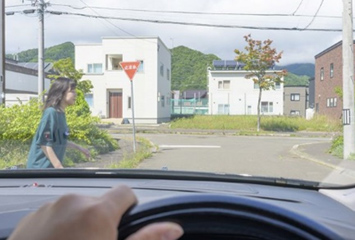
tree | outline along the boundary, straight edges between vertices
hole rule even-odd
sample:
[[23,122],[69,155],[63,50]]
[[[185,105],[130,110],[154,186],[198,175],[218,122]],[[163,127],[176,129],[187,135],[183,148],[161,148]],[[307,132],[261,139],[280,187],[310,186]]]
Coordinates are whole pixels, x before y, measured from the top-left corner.
[[278,71],[272,71],[271,69],[281,58],[283,52],[277,53],[276,48],[271,48],[272,40],[268,39],[263,41],[257,40],[252,39],[250,34],[244,37],[247,44],[245,48],[246,52],[243,52],[237,49],[235,49],[236,56],[235,60],[241,62],[245,64],[244,69],[249,72],[245,77],[248,79],[252,79],[259,87],[259,93],[257,109],[258,120],[257,123],[257,131],[260,132],[260,108],[262,93],[263,90],[275,89],[275,85],[278,83],[282,83],[282,77],[287,74],[286,70]]
[[336,86],[334,90],[335,92],[338,96],[341,101],[343,100],[343,91],[342,87],[338,86],[337,87]]
[[93,86],[90,80],[81,80],[81,79],[84,74],[81,69],[80,71],[76,70],[72,61],[71,58],[67,58],[59,60],[53,64],[53,69],[59,74],[55,75],[49,75],[49,78],[53,78],[55,79],[59,77],[64,77],[69,78],[73,80],[77,83],[77,88],[83,92],[84,94],[89,93],[90,93]]

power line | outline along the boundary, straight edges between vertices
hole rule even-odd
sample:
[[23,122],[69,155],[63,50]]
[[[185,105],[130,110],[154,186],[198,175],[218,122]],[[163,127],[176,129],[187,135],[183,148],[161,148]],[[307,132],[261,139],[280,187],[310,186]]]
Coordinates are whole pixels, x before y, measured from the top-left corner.
[[304,29],[307,29],[314,21],[316,17],[324,2],[324,0],[322,0],[315,14],[314,15],[314,16],[311,21]]
[[[101,18],[103,19],[110,24],[116,28],[129,35],[135,38],[136,38],[138,37],[128,32],[112,23],[113,22],[107,21],[109,20],[105,18]],[[97,16],[101,17],[100,14],[93,9],[89,6],[82,0],[80,0],[81,2],[89,8],[95,13],[97,14]],[[149,42],[151,41],[146,40]]]
[[295,14],[299,9],[303,2],[303,0],[301,0],[300,4],[298,6],[295,11],[294,11],[292,15],[296,15]]
[[[85,6],[80,9],[82,9],[88,7],[89,7],[86,3],[81,0],[80,0]],[[99,15],[95,10],[91,9],[91,10],[99,16]],[[112,23],[105,19],[104,18],[105,21],[112,25]],[[116,32],[113,33],[118,34]],[[105,24],[104,24],[104,25],[108,26]]]
[[341,32],[343,29],[332,29],[316,28],[310,29],[312,28],[284,27],[258,27],[254,26],[234,25],[213,24],[203,23],[199,23],[183,22],[177,21],[159,20],[147,19],[129,18],[121,17],[101,16],[93,15],[78,13],[69,12],[53,11],[45,11],[48,13],[58,15],[62,14],[65,15],[70,15],[86,17],[95,18],[109,19],[116,20],[128,21],[147,22],[159,24],[173,24],[177,25],[196,26],[205,27],[226,28],[243,29],[266,30],[272,30],[295,31],[312,31],[335,32]]
[[29,6],[32,4],[23,4],[19,5],[15,5],[7,6],[4,8],[11,8],[20,7]]
[[[230,15],[233,16],[253,16],[266,17],[264,16],[271,17],[308,17],[313,19],[314,15],[309,15],[295,14],[301,5],[303,1],[302,1],[295,11],[291,14],[284,14],[270,13],[272,14],[264,13],[241,13],[219,12],[209,12],[187,11],[170,11],[168,10],[164,11],[158,10],[146,10],[138,9],[122,8],[104,7],[92,6],[80,7],[76,7],[71,5],[63,4],[52,4],[50,5],[57,6],[61,6],[68,7],[79,10],[82,10],[86,8],[97,9],[108,10],[117,11],[115,10],[122,11],[142,12],[151,13],[162,13],[167,14],[165,13],[176,14],[201,15],[221,15],[226,16]],[[343,18],[340,16],[333,16],[319,15],[318,18]]]

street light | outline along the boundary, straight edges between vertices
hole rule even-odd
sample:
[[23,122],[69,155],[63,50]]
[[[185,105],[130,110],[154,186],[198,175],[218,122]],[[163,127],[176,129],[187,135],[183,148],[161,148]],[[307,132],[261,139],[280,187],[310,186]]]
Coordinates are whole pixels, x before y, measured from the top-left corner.
[[46,11],[46,13],[49,13],[55,15],[62,15],[62,12],[54,11]]
[[35,13],[36,10],[34,9],[26,9],[28,10],[23,10],[23,13],[26,14],[30,14]]

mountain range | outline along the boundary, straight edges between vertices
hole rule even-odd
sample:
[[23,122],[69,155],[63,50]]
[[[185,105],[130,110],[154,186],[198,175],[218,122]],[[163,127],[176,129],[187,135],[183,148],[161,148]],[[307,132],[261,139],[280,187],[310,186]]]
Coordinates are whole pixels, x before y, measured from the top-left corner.
[[[194,50],[184,46],[179,46],[171,49],[172,59],[172,89],[183,91],[189,89],[206,89],[207,83],[206,71],[207,67],[212,66],[213,60],[220,60],[219,56],[212,54],[205,54],[196,50]],[[285,78],[285,85],[308,85],[309,78],[314,77],[314,64],[310,63],[298,63],[281,66],[276,66],[276,69],[286,69],[289,73]],[[75,48],[73,42],[67,42],[44,49],[45,50],[44,55],[46,62],[53,62],[65,58],[70,58],[74,61],[74,54]],[[6,54],[6,58],[16,59],[20,62],[37,62],[38,58],[38,49],[30,49],[14,54]]]

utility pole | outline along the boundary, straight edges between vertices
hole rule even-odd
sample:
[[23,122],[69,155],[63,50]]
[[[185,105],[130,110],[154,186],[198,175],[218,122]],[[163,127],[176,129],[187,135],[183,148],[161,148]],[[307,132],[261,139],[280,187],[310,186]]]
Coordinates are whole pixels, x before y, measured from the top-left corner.
[[350,157],[351,153],[355,153],[355,128],[354,87],[354,63],[353,40],[353,23],[352,4],[352,0],[343,0],[343,39],[342,43],[343,65],[343,125],[344,149],[343,153],[344,159],[348,159]]
[[44,97],[42,94],[44,90],[44,13],[45,7],[48,5],[43,1],[45,0],[36,0],[35,3],[37,6],[38,17],[39,21],[38,50],[38,99],[42,102],[44,101]]
[[5,104],[5,1],[1,1],[0,6],[0,53],[0,105]]

